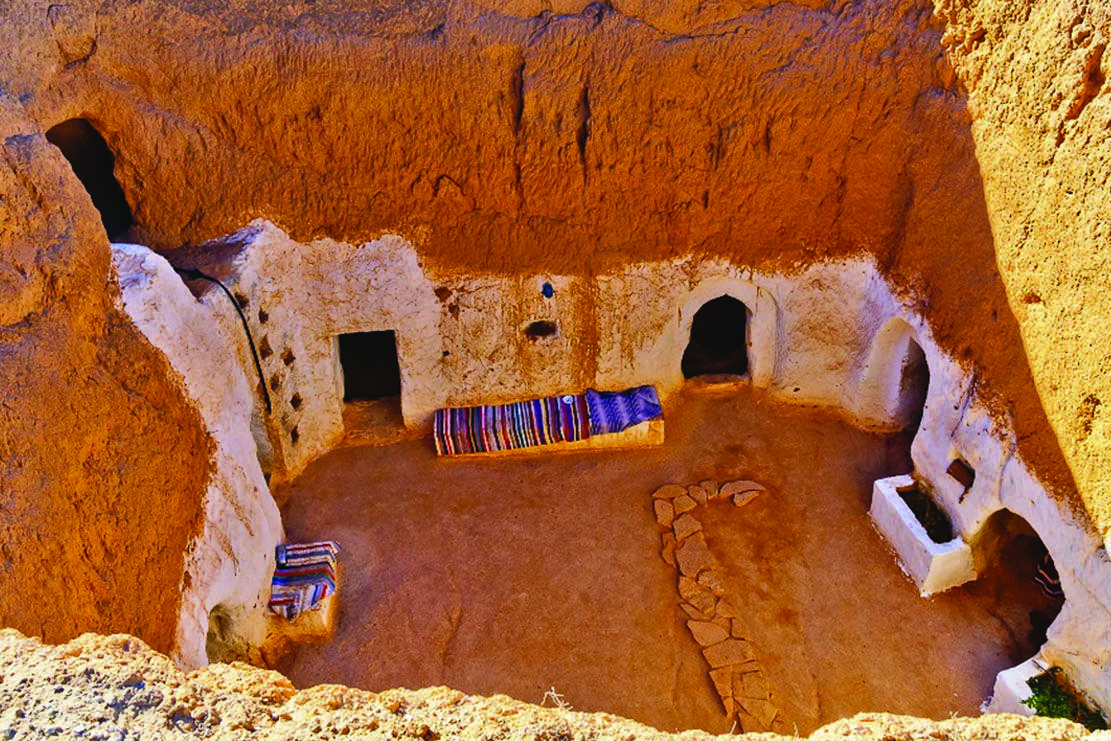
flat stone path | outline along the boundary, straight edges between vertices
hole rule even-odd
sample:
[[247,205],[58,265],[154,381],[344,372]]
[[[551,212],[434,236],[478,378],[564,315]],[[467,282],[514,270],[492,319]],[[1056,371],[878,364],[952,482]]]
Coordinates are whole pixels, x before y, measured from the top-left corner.
[[909,470],[906,437],[866,434],[828,412],[778,403],[746,388],[718,391],[690,388],[667,411],[667,443],[655,449],[530,456],[518,459],[450,461],[435,458],[430,439],[338,449],[317,460],[298,480],[278,491],[290,540],[336,539],[344,547],[338,634],[330,645],[304,648],[282,668],[299,687],[331,682],[371,689],[448,685],[469,693],[504,694],[538,704],[553,690],[576,710],[613,712],[666,730],[698,728],[721,733],[733,728],[715,684],[723,686],[698,641],[716,638],[688,628],[676,570],[661,557],[661,533],[652,493],[665,483],[758,481],[768,489],[741,508],[722,498],[697,505],[697,523],[723,599],[738,611],[736,631],[758,659],[775,728],[803,732],[856,711],[881,710],[938,718],[976,714],[997,670],[1029,656],[1024,586],[1003,576],[924,602],[866,520],[872,480]]

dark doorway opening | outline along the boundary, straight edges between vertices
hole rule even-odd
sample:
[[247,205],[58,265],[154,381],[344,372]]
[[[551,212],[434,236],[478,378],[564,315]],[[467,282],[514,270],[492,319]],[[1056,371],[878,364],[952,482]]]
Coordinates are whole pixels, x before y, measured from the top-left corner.
[[345,334],[339,336],[339,354],[344,384],[344,401],[371,400],[399,396],[402,391],[395,333],[391,331],[376,331]]
[[114,176],[114,157],[100,133],[86,119],[76,118],[58,124],[45,133],[47,140],[61,150],[77,177],[89,194],[94,205],[100,213],[105,230],[109,238],[114,240],[126,234],[133,223],[132,213],[121,186]]
[[1009,647],[1010,660],[1017,664],[1035,655],[1046,641],[1047,629],[1062,609],[1064,597],[1053,563],[1043,542],[1026,520],[1004,508],[994,513],[983,525],[974,547],[981,574],[980,579],[965,586],[968,591],[991,594],[999,601],[996,609],[998,619],[1011,626],[1013,645]]
[[926,358],[921,346],[912,338],[908,342],[908,347],[903,366],[900,381],[901,417],[904,421],[904,429],[917,431],[922,421],[930,380],[930,375]]
[[686,379],[707,375],[745,375],[748,371],[747,340],[747,309],[744,304],[731,296],[723,295],[706,303],[697,311],[692,320],[689,343],[684,353],[681,364],[682,373]]

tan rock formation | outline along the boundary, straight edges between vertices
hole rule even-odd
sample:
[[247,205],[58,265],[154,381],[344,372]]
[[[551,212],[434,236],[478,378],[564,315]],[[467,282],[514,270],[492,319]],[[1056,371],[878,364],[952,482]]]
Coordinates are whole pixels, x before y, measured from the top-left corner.
[[1111,37],[1111,8],[1106,3],[981,0],[962,3],[937,0],[937,13],[946,24],[944,43],[962,82],[968,88],[972,128],[1000,270],[1040,397],[1087,508],[1106,540],[1111,532],[1111,350],[1108,339],[1111,256],[1107,248],[1111,218],[1111,193],[1106,186],[1111,164],[1111,133],[1106,124],[1111,106],[1105,80],[1110,65],[1104,53]]
[[[707,739],[715,737],[694,730],[670,735],[616,716],[541,708],[504,697],[478,698],[445,688],[368,692],[326,684],[298,692],[282,675],[241,665],[215,665],[188,675],[135,638],[119,635],[106,637],[87,635],[55,648],[8,630],[0,632],[0,731],[24,738],[54,735],[113,738],[135,735],[163,738],[282,738],[323,739],[349,735],[378,738],[442,738]],[[1002,715],[936,722],[866,713],[817,730],[811,739],[933,738],[938,739],[1017,738],[1069,741],[1087,736],[1083,728],[1067,721]]]

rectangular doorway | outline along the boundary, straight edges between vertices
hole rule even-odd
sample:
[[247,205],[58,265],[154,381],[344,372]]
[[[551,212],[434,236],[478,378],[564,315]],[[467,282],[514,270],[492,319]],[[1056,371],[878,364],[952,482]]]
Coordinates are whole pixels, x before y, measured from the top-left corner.
[[349,333],[338,336],[339,356],[343,379],[343,402],[374,400],[401,396],[401,382],[395,331],[382,331]]

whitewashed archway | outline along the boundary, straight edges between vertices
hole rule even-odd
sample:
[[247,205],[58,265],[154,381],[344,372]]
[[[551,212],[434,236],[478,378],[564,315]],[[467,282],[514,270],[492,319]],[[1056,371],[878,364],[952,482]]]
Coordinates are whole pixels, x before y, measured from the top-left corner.
[[908,399],[903,388],[903,377],[908,363],[912,362],[916,353],[921,356],[921,361],[929,368],[923,349],[912,326],[902,318],[896,317],[888,321],[877,333],[863,371],[857,393],[856,412],[862,419],[875,424],[898,426],[905,425],[918,410],[910,408],[920,402],[916,399]]
[[705,303],[722,296],[729,296],[741,302],[747,308],[746,339],[749,369],[748,374],[754,387],[766,387],[771,385],[774,375],[777,346],[776,331],[776,304],[770,293],[753,282],[731,277],[720,277],[706,280],[698,284],[683,300],[679,309],[675,331],[676,342],[672,345],[678,349],[672,360],[673,367],[670,375],[682,378],[681,366],[682,355],[686,348],[695,314]]

